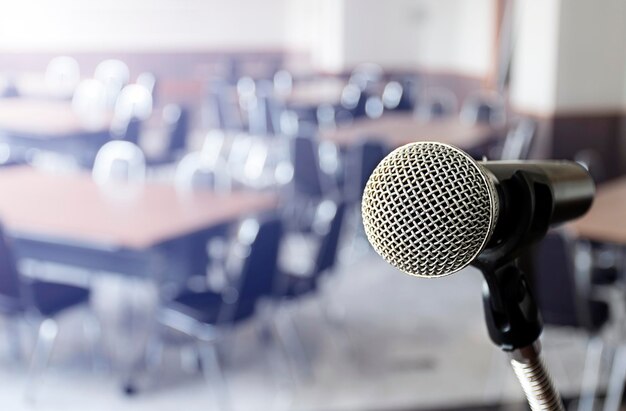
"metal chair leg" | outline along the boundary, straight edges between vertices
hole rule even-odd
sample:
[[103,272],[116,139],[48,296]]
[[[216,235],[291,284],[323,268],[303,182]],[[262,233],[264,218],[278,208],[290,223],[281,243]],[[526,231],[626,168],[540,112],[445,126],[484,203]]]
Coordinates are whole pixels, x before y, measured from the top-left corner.
[[35,397],[35,384],[37,379],[47,366],[51,356],[58,333],[58,326],[55,320],[48,318],[42,321],[39,326],[38,335],[29,370],[27,377],[26,384],[25,398],[29,401],[34,401]]
[[144,355],[144,362],[145,362],[147,371],[153,371],[157,368],[162,364],[164,345],[160,335],[156,331],[151,335],[149,336],[146,345]]
[[581,387],[581,393],[578,407],[578,411],[593,411],[599,380],[600,369],[604,344],[603,340],[598,336],[593,336],[589,339],[588,344],[586,358]]
[[492,347],[492,351],[483,396],[485,402],[501,403],[504,391],[505,379],[506,373],[510,366],[507,361],[507,358],[502,351],[502,350],[496,347]]
[[603,410],[606,411],[619,411],[622,397],[626,380],[626,345],[622,345],[616,350],[611,371],[611,373],[607,390],[607,394]]
[[209,385],[214,387],[213,391],[218,410],[223,411],[231,411],[232,407],[227,384],[219,359],[219,358],[214,340],[209,342],[198,340],[198,351],[200,355],[202,366],[202,372]]
[[[294,365],[298,368],[305,379],[309,379],[313,378],[313,373],[311,361],[307,353],[300,335],[297,329],[296,324],[291,314],[288,309],[284,310],[278,310],[283,312],[283,314],[285,321],[281,323],[277,317],[275,323],[277,335],[280,340],[285,342],[284,346],[286,355]],[[281,325],[285,325],[282,331],[285,334],[281,334]]]
[[109,365],[106,359],[105,348],[103,341],[103,337],[102,326],[100,320],[97,316],[91,309],[87,309],[84,314],[83,321],[83,331],[86,340],[90,346],[91,352],[92,367],[94,371],[105,370],[109,370]]
[[282,340],[276,331],[274,320],[275,309],[274,305],[263,306],[256,324],[256,332],[267,353],[264,357],[276,383],[276,394],[273,402],[283,407],[278,409],[288,409],[292,401],[296,384],[296,380],[293,369],[285,352]]
[[21,322],[19,316],[12,316],[6,319],[6,333],[7,341],[9,348],[9,352],[13,360],[17,363],[21,362],[23,357],[22,350],[22,343]]

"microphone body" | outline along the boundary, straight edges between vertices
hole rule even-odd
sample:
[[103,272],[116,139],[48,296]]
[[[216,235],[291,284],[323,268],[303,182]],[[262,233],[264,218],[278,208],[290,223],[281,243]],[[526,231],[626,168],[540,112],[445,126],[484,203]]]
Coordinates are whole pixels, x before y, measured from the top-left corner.
[[586,213],[592,204],[595,192],[595,184],[586,169],[579,164],[571,161],[484,161],[478,163],[493,181],[498,194],[499,214],[494,233],[486,248],[510,239],[515,235],[515,226],[520,224],[523,212],[533,213],[530,222],[536,232],[530,233],[526,240],[531,241],[543,236],[547,228],[579,217]]
[[595,188],[592,178],[580,164],[568,161],[489,161],[477,162],[461,150],[445,144],[433,142],[420,142],[406,145],[395,150],[382,160],[370,177],[364,192],[362,206],[363,222],[368,239],[378,253],[390,263],[408,274],[426,277],[436,277],[451,274],[469,265],[481,254],[497,253],[510,255],[542,237],[549,227],[583,215],[592,204]]

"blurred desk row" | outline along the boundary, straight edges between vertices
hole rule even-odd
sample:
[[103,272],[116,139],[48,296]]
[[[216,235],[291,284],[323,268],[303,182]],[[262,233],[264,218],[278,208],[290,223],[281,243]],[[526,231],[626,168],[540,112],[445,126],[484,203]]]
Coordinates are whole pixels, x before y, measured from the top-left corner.
[[602,243],[608,243],[620,245],[626,245],[626,178],[621,178],[599,186],[592,206],[588,213],[580,219],[571,224],[571,226],[578,236]]
[[332,130],[322,131],[320,135],[321,139],[331,141],[341,146],[348,146],[353,145],[365,139],[372,139],[384,142],[390,147],[398,147],[412,142],[423,141],[435,141],[450,144],[467,150],[481,146],[491,141],[496,140],[506,131],[487,124],[465,124],[455,117],[441,119],[427,122],[418,120],[411,113],[391,113],[379,119],[356,119],[353,124]]
[[175,186],[156,183],[99,185],[94,182],[89,174],[51,174],[22,166],[5,168],[0,173],[0,215],[16,244],[16,250],[20,257],[50,261],[96,270],[108,270],[134,276],[150,277],[172,268],[175,275],[192,275],[203,270],[204,243],[198,240],[221,234],[227,225],[249,215],[276,208],[276,197],[270,194],[249,192],[234,192],[226,195],[205,191],[184,192],[176,190]]

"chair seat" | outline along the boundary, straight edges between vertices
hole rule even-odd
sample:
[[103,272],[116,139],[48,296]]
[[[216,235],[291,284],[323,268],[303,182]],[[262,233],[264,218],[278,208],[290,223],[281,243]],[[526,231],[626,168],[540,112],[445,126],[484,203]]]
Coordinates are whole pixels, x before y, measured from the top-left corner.
[[47,282],[37,280],[30,284],[34,305],[39,312],[45,316],[52,316],[66,309],[82,303],[88,302],[90,294],[89,289],[71,285]]
[[[220,318],[221,311],[223,307],[222,295],[211,291],[204,291],[202,292],[185,292],[179,295],[167,304],[166,308],[183,314],[199,322],[207,324],[216,324]],[[248,304],[244,301],[238,301],[239,306],[236,317],[231,319],[233,321],[241,320],[252,315],[254,308],[252,304]]]
[[[587,328],[591,331],[601,328],[609,319],[609,307],[607,303],[602,301],[589,301],[589,312],[591,324]],[[544,320],[547,324],[576,327],[584,326],[576,316],[569,313],[565,314],[561,312],[553,311],[546,311],[542,313]]]
[[24,311],[24,307],[22,301],[16,298],[12,298],[5,296],[0,296],[0,313],[4,315],[10,315],[8,316],[14,315],[20,313]]
[[283,273],[280,277],[278,288],[277,297],[284,298],[295,298],[312,292],[317,289],[317,283],[313,277],[296,275]]

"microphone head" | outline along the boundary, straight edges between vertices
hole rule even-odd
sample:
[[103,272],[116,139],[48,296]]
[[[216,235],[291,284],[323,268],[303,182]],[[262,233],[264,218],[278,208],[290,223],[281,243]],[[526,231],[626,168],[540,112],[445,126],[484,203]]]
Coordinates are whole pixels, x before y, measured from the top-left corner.
[[493,232],[498,216],[498,199],[494,183],[484,169],[466,153],[450,145],[434,142],[419,142],[406,145],[395,150],[382,160],[370,176],[363,194],[362,213],[365,231],[369,241],[377,252],[388,262],[407,274],[430,278],[448,275],[460,270],[470,264],[483,249]]

